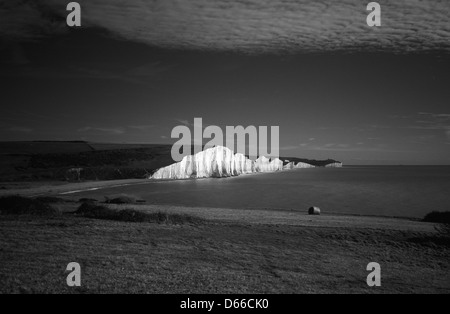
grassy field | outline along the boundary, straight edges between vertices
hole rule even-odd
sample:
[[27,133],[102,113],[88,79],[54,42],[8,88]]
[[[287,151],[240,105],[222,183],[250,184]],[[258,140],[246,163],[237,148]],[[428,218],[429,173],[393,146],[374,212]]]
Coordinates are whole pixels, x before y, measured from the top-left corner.
[[[199,219],[162,222],[128,222],[90,218],[74,214],[80,204],[67,201],[51,204],[63,213],[52,217],[0,215],[0,293],[450,293],[450,251],[448,235],[440,234],[435,228],[436,224],[403,219],[347,216],[311,216],[296,212],[170,207],[129,204],[121,205],[101,204],[111,210],[131,209],[145,213],[183,214]],[[66,284],[66,267],[71,261],[81,264],[82,287],[70,289]],[[382,286],[369,288],[366,283],[366,267],[369,262],[378,262],[381,266]]]

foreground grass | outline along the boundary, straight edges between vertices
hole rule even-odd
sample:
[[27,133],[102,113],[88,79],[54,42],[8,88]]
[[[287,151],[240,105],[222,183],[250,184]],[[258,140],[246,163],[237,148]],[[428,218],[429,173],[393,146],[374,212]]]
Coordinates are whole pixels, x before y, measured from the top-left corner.
[[77,215],[89,218],[118,221],[127,222],[139,222],[175,224],[196,223],[202,223],[203,219],[192,215],[171,213],[164,212],[158,211],[160,212],[151,213],[133,209],[114,209],[91,202],[87,202],[82,204],[75,213]]
[[[138,223],[93,219],[66,213],[56,217],[0,216],[0,293],[357,293],[450,293],[450,249],[447,243],[433,240],[437,235],[414,230],[376,229],[349,227],[306,226],[269,224],[254,224],[249,221],[236,222],[222,221],[205,221],[201,224],[172,224]],[[69,262],[79,262],[82,270],[82,288],[70,288],[66,286],[66,267]],[[382,288],[369,288],[366,284],[366,267],[369,262],[379,262],[382,269]]]

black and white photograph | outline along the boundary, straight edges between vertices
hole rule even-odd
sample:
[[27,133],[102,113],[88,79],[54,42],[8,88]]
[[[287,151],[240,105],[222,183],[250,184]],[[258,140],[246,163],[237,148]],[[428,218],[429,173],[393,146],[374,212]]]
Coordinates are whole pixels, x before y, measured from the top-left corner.
[[297,294],[450,294],[450,0],[338,0],[0,0],[0,294],[147,294],[155,303],[165,301],[172,310],[211,312],[239,310],[281,311],[281,301],[294,302]]

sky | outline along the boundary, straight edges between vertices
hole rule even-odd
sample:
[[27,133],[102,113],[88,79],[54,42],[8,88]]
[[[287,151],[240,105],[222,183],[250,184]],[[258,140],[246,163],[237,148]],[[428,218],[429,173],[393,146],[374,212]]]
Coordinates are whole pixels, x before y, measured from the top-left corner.
[[257,0],[252,1],[170,0],[144,0],[140,1],[98,0],[80,1],[82,27],[70,28],[66,25],[66,0],[35,1],[12,0],[0,5],[0,141],[47,140],[79,140],[121,143],[175,143],[170,137],[172,128],[178,125],[190,125],[195,117],[202,117],[204,125],[280,126],[280,156],[320,159],[331,158],[351,164],[450,164],[450,24],[447,17],[450,2],[436,0],[380,1],[382,26],[370,28],[366,23],[366,3],[357,0],[325,1]]

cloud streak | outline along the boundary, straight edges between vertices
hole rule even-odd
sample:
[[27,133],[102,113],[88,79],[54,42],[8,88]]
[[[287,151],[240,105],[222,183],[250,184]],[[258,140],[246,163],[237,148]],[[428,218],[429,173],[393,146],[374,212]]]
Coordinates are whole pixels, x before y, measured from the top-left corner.
[[93,127],[85,127],[78,129],[78,132],[89,132],[106,133],[118,135],[124,134],[125,133],[125,129],[121,128],[111,128]]
[[155,125],[131,125],[129,126],[128,127],[128,128],[137,130],[142,131],[147,131],[151,129],[155,128]]

